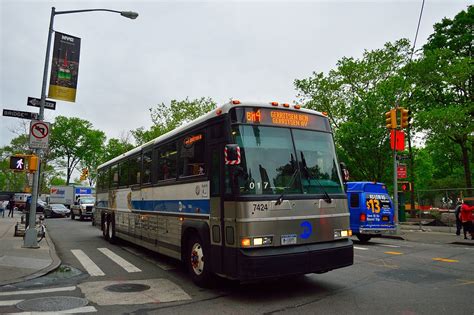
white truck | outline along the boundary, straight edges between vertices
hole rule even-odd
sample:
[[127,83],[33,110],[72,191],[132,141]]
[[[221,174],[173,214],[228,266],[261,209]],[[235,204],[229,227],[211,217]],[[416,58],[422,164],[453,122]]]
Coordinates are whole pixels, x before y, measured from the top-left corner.
[[95,197],[85,196],[81,196],[73,203],[75,204],[71,206],[71,218],[73,221],[77,215],[81,221],[85,218],[92,218],[93,214],[93,211],[95,203]]
[[70,209],[73,204],[82,196],[87,197],[93,197],[95,192],[93,187],[87,186],[81,186],[72,185],[68,186],[52,186],[50,190],[50,194],[48,203],[53,204],[57,203],[59,204],[63,204]]

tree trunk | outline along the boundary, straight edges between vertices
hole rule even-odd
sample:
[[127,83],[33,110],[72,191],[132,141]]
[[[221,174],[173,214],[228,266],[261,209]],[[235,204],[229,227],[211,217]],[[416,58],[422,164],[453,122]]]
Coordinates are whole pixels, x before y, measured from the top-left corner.
[[468,188],[467,193],[468,196],[471,196],[472,192],[472,185],[471,174],[470,163],[468,154],[468,150],[466,145],[467,143],[466,138],[468,137],[463,137],[461,141],[459,143],[461,147],[462,153],[462,161],[464,168],[465,178],[466,184],[466,188]]

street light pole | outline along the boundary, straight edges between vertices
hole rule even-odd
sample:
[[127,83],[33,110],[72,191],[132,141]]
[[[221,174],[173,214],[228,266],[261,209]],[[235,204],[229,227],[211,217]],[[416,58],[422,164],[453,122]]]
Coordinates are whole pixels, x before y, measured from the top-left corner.
[[[138,13],[130,11],[119,11],[107,9],[85,9],[79,10],[57,11],[52,6],[49,28],[43,76],[40,105],[38,121],[44,121],[44,110],[46,98],[46,93],[47,77],[49,66],[49,61],[51,41],[53,32],[54,19],[55,15],[97,11],[101,11],[117,13],[126,18],[135,19],[138,17]],[[36,149],[35,154],[39,157],[38,160],[37,171],[33,173],[33,179],[32,196],[29,213],[29,218],[27,218],[29,223],[28,227],[25,233],[24,243],[23,247],[30,248],[39,248],[37,240],[36,219],[36,208],[39,189],[40,167],[42,149]]]

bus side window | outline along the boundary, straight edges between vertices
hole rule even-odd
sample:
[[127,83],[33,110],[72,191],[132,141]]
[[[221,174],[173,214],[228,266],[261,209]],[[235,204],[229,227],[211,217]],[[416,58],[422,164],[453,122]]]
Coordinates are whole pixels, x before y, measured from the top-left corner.
[[142,162],[143,160],[143,167],[142,165],[143,170],[142,175],[143,173],[143,180],[142,184],[146,184],[151,183],[151,178],[152,158],[152,151],[150,150],[143,153],[143,157]]
[[173,142],[168,144],[161,147],[159,151],[158,168],[158,179],[159,181],[163,180],[174,179],[176,178],[176,161],[177,157],[176,142]]
[[354,208],[358,208],[359,206],[359,194],[357,193],[351,193],[350,196],[350,207]]
[[179,177],[202,175],[206,174],[205,161],[205,141],[203,132],[197,132],[199,133],[194,133],[187,136],[182,139],[180,144],[179,161]]
[[112,165],[110,170],[111,184],[110,186],[113,188],[119,187],[118,186],[119,181],[118,164],[113,164],[115,165]]

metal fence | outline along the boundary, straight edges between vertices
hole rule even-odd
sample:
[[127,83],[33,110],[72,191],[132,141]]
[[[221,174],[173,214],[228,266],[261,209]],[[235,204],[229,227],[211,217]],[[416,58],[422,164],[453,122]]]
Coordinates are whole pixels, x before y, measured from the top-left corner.
[[445,189],[437,189],[417,190],[415,196],[415,208],[412,210],[408,197],[405,203],[405,208],[408,221],[417,222],[420,224],[427,225],[444,226],[455,227],[456,223],[454,213],[457,203],[462,201],[466,197],[470,197],[474,196],[474,188],[447,188]]

